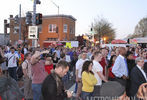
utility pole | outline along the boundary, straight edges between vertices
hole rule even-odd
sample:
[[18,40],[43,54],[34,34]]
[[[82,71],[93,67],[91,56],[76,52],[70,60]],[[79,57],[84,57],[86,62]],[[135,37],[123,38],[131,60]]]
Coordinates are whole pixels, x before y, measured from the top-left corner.
[[36,4],[37,0],[34,0],[33,9],[33,23],[31,24],[36,25]]
[[19,40],[21,40],[21,5],[20,3],[19,10]]
[[[33,14],[32,25],[35,26],[36,24],[36,4],[37,0],[34,0],[33,7]],[[35,40],[32,40],[32,45],[33,47],[37,47],[37,39],[33,39]]]

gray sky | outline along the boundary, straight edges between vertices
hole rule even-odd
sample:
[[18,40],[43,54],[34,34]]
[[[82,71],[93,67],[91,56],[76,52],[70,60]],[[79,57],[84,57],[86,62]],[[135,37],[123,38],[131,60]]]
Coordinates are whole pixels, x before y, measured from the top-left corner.
[[[142,17],[147,17],[147,0],[53,0],[56,4],[60,6],[60,14],[64,14],[71,15],[77,19],[76,24],[76,35],[79,34],[89,33],[91,23],[95,20],[94,19],[98,17],[98,16],[106,18],[113,26],[116,30],[116,38],[120,38],[120,39],[125,37],[129,34],[133,33],[136,25]],[[0,33],[3,33],[3,21],[4,19],[8,19],[10,14],[11,14],[15,15],[19,13],[19,4],[22,4],[22,16],[25,16],[25,13],[28,11],[32,11],[33,9],[33,1],[31,0],[3,0],[2,4],[1,2],[0,5],[0,10],[1,14],[0,19]],[[52,0],[41,0],[41,5],[38,5],[37,8],[37,12],[40,12],[44,14],[42,15],[46,15],[57,14],[58,9],[56,7],[51,1]]]

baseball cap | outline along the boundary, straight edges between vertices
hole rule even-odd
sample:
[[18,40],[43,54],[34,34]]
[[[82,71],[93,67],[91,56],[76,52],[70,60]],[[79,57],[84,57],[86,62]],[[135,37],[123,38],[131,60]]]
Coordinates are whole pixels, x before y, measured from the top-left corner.
[[100,96],[103,97],[111,97],[111,98],[115,97],[119,97],[123,95],[125,91],[125,87],[120,84],[119,82],[114,81],[110,81],[108,82],[103,84],[100,90]]

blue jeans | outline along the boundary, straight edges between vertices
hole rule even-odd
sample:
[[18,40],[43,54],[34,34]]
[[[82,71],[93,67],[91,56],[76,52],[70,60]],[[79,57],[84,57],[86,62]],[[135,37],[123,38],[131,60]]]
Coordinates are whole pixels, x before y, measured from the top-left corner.
[[33,97],[33,100],[40,100],[41,96],[41,89],[42,85],[40,84],[32,84]]
[[90,100],[90,97],[92,97],[93,92],[86,92],[82,91],[81,97],[82,95],[82,100]]
[[9,75],[14,79],[17,81],[17,76],[16,71],[17,67],[11,67],[13,68],[8,68]]

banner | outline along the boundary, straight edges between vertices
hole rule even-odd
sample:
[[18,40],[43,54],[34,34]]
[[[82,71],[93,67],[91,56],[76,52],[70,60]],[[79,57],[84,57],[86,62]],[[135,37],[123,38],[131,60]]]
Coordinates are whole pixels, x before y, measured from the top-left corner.
[[77,41],[71,41],[71,47],[79,47],[79,42]]
[[70,42],[66,42],[66,48],[72,48],[71,43]]

